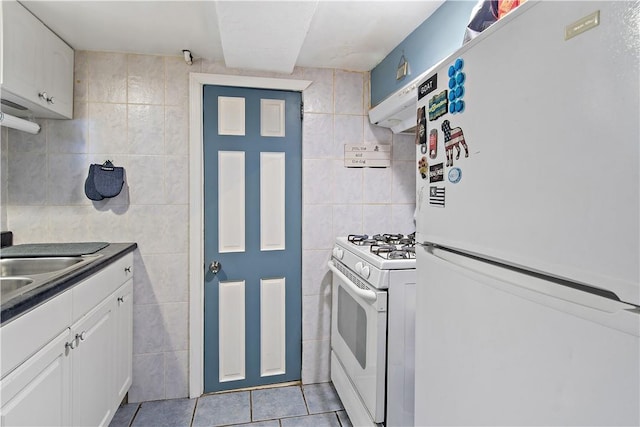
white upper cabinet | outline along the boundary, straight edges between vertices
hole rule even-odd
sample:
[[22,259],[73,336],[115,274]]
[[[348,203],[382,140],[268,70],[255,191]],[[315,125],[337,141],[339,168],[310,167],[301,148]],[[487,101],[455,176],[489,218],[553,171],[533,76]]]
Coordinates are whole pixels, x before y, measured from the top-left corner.
[[1,1],[0,6],[2,10],[2,98],[27,108],[33,112],[36,117],[49,118],[72,118],[73,104],[73,84],[74,54],[73,50],[21,5],[14,1]]

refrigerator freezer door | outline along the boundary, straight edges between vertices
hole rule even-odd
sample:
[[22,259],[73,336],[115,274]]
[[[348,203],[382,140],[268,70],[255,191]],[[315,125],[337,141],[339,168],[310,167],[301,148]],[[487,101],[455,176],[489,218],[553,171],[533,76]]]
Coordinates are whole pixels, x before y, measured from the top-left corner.
[[[428,122],[428,131],[437,130],[440,142],[459,134],[463,136],[469,155],[460,143],[461,156],[456,159],[454,146],[448,162],[445,149],[439,149],[437,159],[429,160],[429,168],[441,165],[442,173],[431,178],[417,177],[417,240],[454,248],[613,292],[623,301],[640,305],[639,228],[640,91],[639,82],[640,32],[638,22],[640,12],[637,2],[588,2],[527,2],[444,61],[433,72],[438,74],[438,82],[448,82],[448,68],[459,58],[463,59],[465,109],[462,113],[448,114]],[[600,12],[600,25],[565,41],[565,29],[596,11]],[[428,105],[430,94],[419,101],[419,105]],[[434,94],[447,89],[446,83],[437,89]]]
[[591,308],[598,303],[570,302],[573,297],[560,290],[557,296],[551,287],[536,289],[537,283],[493,266],[457,255],[438,253],[434,255],[419,246],[417,253],[419,267],[430,275],[419,274],[417,287],[416,340],[416,381],[416,425],[638,425],[640,421],[640,373],[638,363],[640,356],[640,314],[626,310],[624,304]]

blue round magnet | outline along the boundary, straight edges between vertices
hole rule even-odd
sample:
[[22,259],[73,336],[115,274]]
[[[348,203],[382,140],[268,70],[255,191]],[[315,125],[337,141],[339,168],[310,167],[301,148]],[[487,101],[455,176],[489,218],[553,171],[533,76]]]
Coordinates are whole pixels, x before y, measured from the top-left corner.
[[449,77],[453,77],[455,74],[456,70],[454,66],[455,65],[453,65],[449,67],[448,71],[448,75]]
[[454,114],[456,110],[456,102],[452,102],[451,104],[450,102],[449,108],[449,112],[452,114]]
[[449,89],[453,89],[456,85],[456,79],[455,77],[451,77],[453,78],[449,79]]
[[461,72],[456,75],[456,81],[458,84],[462,84],[465,80],[465,74],[462,72]]
[[451,90],[448,97],[449,101],[454,101],[456,97],[456,94],[457,90]]
[[461,169],[457,167],[454,167],[449,170],[448,175],[448,179],[451,183],[455,184],[457,183],[461,180],[462,174],[462,173]]
[[463,101],[460,100],[455,102],[455,111],[459,113],[461,113],[464,111],[465,105],[464,101]]
[[455,90],[455,98],[459,98],[463,97],[464,93],[464,86],[460,85]]
[[462,58],[458,58],[455,62],[455,70],[458,71],[462,69],[464,65],[464,61]]

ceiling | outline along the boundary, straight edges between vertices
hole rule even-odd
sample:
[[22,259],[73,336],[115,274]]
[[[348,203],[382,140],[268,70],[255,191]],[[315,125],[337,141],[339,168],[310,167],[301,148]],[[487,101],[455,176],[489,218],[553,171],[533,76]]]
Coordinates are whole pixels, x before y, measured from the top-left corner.
[[20,0],[22,4],[76,50],[86,50],[165,55],[182,55],[182,49],[189,49],[194,57],[224,62],[227,67],[286,73],[292,73],[294,66],[346,69],[356,71],[369,71],[442,4],[444,0],[412,1],[337,1],[327,0],[267,1],[91,1],[46,1]]

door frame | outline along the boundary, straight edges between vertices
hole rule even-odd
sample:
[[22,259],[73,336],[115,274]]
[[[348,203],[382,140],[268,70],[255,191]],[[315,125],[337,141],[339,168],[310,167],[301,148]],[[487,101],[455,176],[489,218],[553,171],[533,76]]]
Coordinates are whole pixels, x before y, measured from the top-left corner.
[[203,290],[204,276],[204,214],[203,141],[203,107],[202,102],[204,85],[230,86],[303,92],[313,81],[304,80],[197,73],[190,73],[189,82],[189,258],[189,283],[189,398],[201,397],[204,389],[204,294]]

